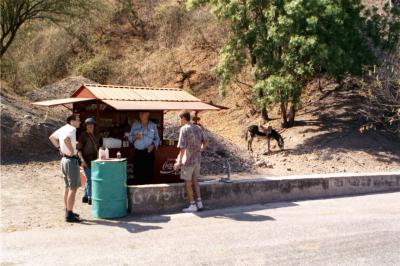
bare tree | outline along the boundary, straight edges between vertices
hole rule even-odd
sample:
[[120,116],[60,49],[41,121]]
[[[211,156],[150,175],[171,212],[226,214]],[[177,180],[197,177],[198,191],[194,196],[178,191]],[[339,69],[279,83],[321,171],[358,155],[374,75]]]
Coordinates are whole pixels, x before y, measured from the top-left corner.
[[57,24],[65,20],[81,14],[97,6],[94,0],[1,0],[0,4],[1,20],[0,57],[2,57],[14,40],[17,33],[21,26],[30,21],[37,20],[46,20]]
[[[385,56],[381,67],[374,67],[367,76],[364,77],[364,88],[367,96],[368,102],[362,112],[368,122],[360,129],[363,131],[370,129],[375,129],[383,126],[390,131],[400,136],[400,53],[395,53]],[[396,50],[400,52],[400,47]]]

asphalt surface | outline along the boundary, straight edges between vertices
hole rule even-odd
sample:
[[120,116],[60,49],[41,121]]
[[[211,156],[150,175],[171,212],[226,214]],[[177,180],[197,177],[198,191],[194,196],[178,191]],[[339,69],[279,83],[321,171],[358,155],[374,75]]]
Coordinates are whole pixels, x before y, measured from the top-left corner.
[[381,194],[307,201],[275,203],[204,211],[197,214],[180,214],[139,217],[129,217],[118,220],[109,220],[87,219],[84,224],[74,225],[69,228],[25,231],[1,234],[1,265],[203,265],[396,265],[400,265],[400,193]]

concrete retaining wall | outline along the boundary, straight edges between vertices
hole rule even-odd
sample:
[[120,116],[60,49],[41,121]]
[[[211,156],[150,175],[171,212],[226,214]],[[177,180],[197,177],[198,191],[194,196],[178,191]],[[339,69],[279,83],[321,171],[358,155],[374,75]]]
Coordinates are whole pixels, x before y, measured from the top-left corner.
[[[242,205],[258,204],[271,202],[310,199],[370,193],[396,191],[400,191],[400,172],[393,172],[389,173],[349,174],[339,174],[302,176],[274,177],[238,180],[233,183],[224,183],[216,181],[204,182],[200,183],[203,201],[207,208],[215,208]],[[182,208],[187,206],[186,195],[183,184],[161,184],[157,185],[128,186],[129,209],[131,214],[150,214],[180,212]]]

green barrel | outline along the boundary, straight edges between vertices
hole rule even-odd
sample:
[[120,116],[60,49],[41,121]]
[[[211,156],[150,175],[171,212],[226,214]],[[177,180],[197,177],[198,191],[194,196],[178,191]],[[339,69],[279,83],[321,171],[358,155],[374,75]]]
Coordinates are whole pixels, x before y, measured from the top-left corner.
[[127,165],[126,161],[91,161],[92,181],[92,216],[99,218],[116,218],[126,216],[127,212],[127,187],[126,183],[127,175]]

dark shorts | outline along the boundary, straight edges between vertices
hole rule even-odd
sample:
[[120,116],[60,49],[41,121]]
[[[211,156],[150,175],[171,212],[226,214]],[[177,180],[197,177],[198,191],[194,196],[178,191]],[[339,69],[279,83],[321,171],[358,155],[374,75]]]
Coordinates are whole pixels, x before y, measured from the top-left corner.
[[63,157],[61,160],[61,168],[63,175],[65,183],[65,187],[67,188],[76,189],[80,187],[81,186],[80,177],[80,169],[78,160],[74,158],[69,158]]

